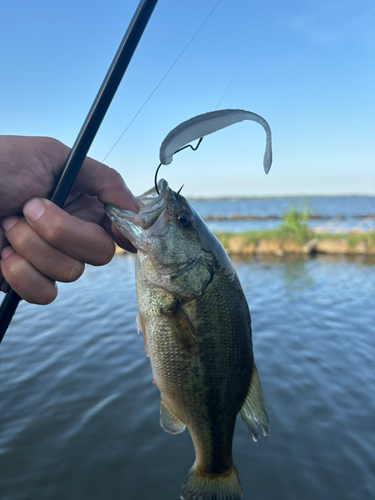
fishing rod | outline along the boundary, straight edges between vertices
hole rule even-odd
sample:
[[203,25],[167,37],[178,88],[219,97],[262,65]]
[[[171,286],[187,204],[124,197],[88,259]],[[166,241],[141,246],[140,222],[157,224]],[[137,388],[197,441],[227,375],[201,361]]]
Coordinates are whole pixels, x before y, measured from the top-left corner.
[[[140,0],[140,1],[99,90],[85,120],[65,163],[52,193],[49,199],[57,205],[62,208],[81,167],[121,81],[133,56],[158,0]],[[21,298],[11,287],[6,294],[0,306],[0,342],[1,342],[13,317]]]

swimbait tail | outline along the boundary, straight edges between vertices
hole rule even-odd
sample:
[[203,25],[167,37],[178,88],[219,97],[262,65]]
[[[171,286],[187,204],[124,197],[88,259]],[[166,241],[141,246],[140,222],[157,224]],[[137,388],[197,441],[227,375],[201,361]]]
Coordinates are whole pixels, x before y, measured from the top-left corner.
[[205,136],[239,122],[246,120],[254,121],[262,125],[266,133],[266,145],[263,163],[265,173],[268,174],[272,163],[272,153],[271,132],[269,124],[260,116],[247,110],[229,109],[205,113],[192,118],[182,123],[176,127],[166,136],[161,145],[159,155],[160,163],[164,165],[168,165],[172,162],[174,154],[188,145],[188,143],[197,139],[201,139]]

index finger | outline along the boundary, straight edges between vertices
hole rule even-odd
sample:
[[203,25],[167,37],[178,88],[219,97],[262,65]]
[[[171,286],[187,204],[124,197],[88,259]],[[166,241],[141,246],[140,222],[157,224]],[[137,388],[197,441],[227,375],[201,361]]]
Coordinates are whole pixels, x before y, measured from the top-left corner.
[[86,193],[92,196],[97,196],[101,204],[110,203],[120,208],[138,212],[140,207],[137,199],[131,192],[118,172],[104,164],[87,157],[84,162],[74,184],[73,189]]

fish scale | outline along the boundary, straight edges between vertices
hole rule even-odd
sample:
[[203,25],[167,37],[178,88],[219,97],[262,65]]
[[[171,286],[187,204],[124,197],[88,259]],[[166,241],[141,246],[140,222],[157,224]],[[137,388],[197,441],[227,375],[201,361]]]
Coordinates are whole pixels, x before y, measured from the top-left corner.
[[136,284],[138,312],[155,382],[161,394],[160,421],[163,428],[173,434],[188,429],[194,446],[196,459],[182,487],[181,496],[184,500],[238,500],[241,496],[241,488],[232,457],[232,446],[236,417],[239,412],[256,440],[259,426],[265,436],[269,430],[268,419],[261,387],[254,361],[251,333],[251,321],[248,306],[235,270],[221,245],[186,199],[170,189],[165,180],[159,182],[160,194],[143,207],[140,214],[130,214],[110,206],[105,208],[107,213],[116,226],[137,248],[136,269]]

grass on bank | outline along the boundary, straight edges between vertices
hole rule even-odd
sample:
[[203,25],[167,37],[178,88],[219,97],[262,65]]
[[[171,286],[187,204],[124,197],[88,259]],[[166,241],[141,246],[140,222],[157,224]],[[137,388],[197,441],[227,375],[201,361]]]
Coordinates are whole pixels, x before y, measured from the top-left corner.
[[231,238],[236,235],[242,235],[241,236],[246,244],[256,244],[259,240],[276,241],[292,241],[302,246],[313,238],[314,238],[314,233],[308,228],[307,223],[309,216],[309,212],[306,205],[302,211],[296,210],[298,209],[293,206],[283,215],[281,224],[277,229],[258,231],[249,231],[241,233],[235,233],[225,232],[215,233],[218,238],[225,248]]
[[370,249],[375,250],[375,232],[357,233],[329,234],[316,234],[306,225],[309,218],[309,210],[306,204],[301,211],[293,206],[283,215],[281,225],[277,228],[272,230],[256,231],[249,231],[241,233],[235,233],[225,232],[215,233],[222,245],[227,248],[231,240],[236,237],[240,237],[245,245],[257,245],[260,241],[274,243],[291,243],[301,248],[312,240],[324,240],[328,239],[334,241],[341,240],[345,240],[349,249],[354,249],[360,243],[365,243]]

